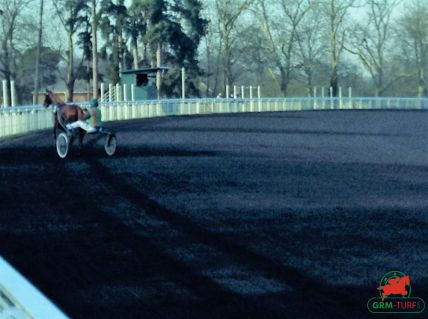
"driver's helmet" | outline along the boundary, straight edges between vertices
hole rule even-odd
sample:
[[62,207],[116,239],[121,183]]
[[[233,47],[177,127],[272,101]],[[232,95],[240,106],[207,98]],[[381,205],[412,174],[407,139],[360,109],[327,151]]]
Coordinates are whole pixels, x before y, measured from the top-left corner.
[[92,99],[90,102],[90,106],[93,107],[98,107],[99,105],[98,100],[96,99]]

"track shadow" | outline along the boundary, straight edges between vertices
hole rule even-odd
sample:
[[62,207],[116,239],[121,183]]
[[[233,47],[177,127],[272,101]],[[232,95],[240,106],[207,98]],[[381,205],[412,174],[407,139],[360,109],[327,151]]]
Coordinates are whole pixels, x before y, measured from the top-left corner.
[[[190,128],[184,127],[151,127],[147,128],[143,127],[136,127],[132,128],[132,132],[145,132],[178,133],[234,133],[249,134],[247,133],[256,134],[277,134],[284,135],[288,134],[309,135],[313,135],[318,136],[322,135],[327,136],[361,136],[384,137],[396,137],[413,136],[409,134],[395,134],[379,133],[357,132],[330,131],[324,130],[308,130],[286,129],[265,129],[267,128],[259,129],[233,128],[226,128],[194,127]],[[126,129],[122,130],[126,132]]]
[[[57,156],[54,145],[34,148],[24,147],[9,147],[0,149],[0,164],[5,165],[15,165],[18,163],[31,163],[35,165],[40,165],[47,163],[64,161]],[[131,147],[121,147],[119,143],[116,153],[112,156],[115,158],[142,157],[208,157],[219,156],[220,152],[210,151],[195,151],[174,147],[147,147],[143,146]],[[110,157],[106,154],[102,145],[94,144],[95,145],[85,144],[80,151],[76,146],[71,147],[69,154],[65,160],[75,160],[88,158],[106,158]]]
[[[178,148],[170,147],[143,147],[145,146],[137,147],[122,147],[121,148],[119,144],[116,152],[113,156],[113,158],[145,157],[209,157],[220,156],[220,152],[210,151],[195,151]],[[80,157],[84,159],[89,158],[108,158],[111,157],[107,155],[102,147],[97,147],[85,146],[81,151]]]
[[[278,280],[286,285],[293,286],[295,302],[299,303],[299,300],[315,300],[312,306],[316,309],[321,309],[328,318],[342,318],[337,313],[337,308],[346,309],[351,314],[358,311],[352,291],[338,292],[336,287],[329,286],[326,282],[308,277],[297,270],[277,262],[265,256],[257,254],[246,247],[236,243],[232,238],[223,236],[201,226],[191,219],[184,216],[178,212],[172,211],[151,199],[145,194],[131,185],[119,176],[111,172],[98,161],[89,159],[88,163],[100,182],[118,191],[118,195],[126,199],[134,205],[143,210],[146,214],[163,221],[192,238],[194,242],[203,243],[229,256],[231,260],[234,260],[257,271],[261,271],[269,277]],[[150,186],[143,181],[140,190]]]
[[[44,213],[36,204],[27,213],[26,220],[34,225],[28,229],[30,234],[0,231],[0,243],[1,253],[27,277],[69,315],[78,318],[138,318],[146,315],[152,318],[178,317],[201,318],[222,318],[225,312],[231,317],[243,316],[249,318],[263,317],[266,309],[260,303],[256,305],[250,304],[246,298],[230,291],[209,278],[200,274],[197,268],[167,254],[147,236],[133,231],[121,221],[98,208],[97,201],[88,196],[81,196],[90,190],[90,185],[79,185],[80,176],[71,177],[64,161],[59,163],[53,170],[47,170],[42,174],[34,175],[40,180],[33,198],[27,198],[28,202],[40,203],[40,194],[46,194],[43,198],[43,207],[57,213],[57,218],[52,215],[50,219],[63,219],[77,228],[71,231],[55,233],[51,231],[36,231],[34,227],[39,216]],[[169,280],[192,293],[188,300],[177,291],[162,291],[161,301],[152,300],[153,304],[147,304],[143,293],[138,293],[139,289],[154,290],[160,288],[160,284]],[[53,190],[45,189],[46,185],[42,180],[48,179],[58,180],[59,176],[61,181]],[[16,211],[12,211],[6,216],[2,216],[2,220],[12,227]],[[283,318],[283,314],[274,306],[269,309],[272,317]],[[131,287],[123,290],[103,292],[107,287]],[[135,302],[128,301],[137,297],[131,295],[132,287],[136,287],[139,297]],[[125,312],[120,305],[120,299],[128,305]]]

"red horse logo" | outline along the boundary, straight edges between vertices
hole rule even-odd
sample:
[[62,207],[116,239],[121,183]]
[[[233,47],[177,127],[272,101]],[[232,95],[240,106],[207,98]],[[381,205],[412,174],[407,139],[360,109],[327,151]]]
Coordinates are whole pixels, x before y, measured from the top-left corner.
[[391,295],[400,295],[404,296],[408,295],[408,290],[407,292],[406,286],[410,286],[410,279],[408,275],[401,277],[397,276],[392,278],[388,280],[386,284],[377,288],[378,290],[382,290],[382,301],[384,301],[385,297]]

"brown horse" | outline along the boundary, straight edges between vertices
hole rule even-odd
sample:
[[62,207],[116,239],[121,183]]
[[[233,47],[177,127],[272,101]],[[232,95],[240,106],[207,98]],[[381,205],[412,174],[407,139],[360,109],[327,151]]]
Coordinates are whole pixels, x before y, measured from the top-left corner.
[[[55,140],[58,131],[62,131],[67,132],[66,124],[68,124],[84,118],[84,113],[82,109],[77,105],[66,104],[54,95],[52,91],[46,90],[45,99],[43,105],[46,108],[53,104],[53,114],[52,118],[53,124],[53,135]],[[82,144],[84,136],[86,132],[80,128],[78,129],[79,137],[79,147]]]

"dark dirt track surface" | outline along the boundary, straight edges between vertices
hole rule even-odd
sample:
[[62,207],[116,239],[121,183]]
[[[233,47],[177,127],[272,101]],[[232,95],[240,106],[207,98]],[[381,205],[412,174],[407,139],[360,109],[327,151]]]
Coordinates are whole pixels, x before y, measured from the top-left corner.
[[98,145],[86,145],[80,155],[75,152],[65,161],[56,157],[50,131],[0,141],[0,253],[66,313],[74,318],[377,318],[367,312],[367,300],[377,295],[376,288],[382,275],[395,268],[410,275],[413,295],[428,300],[428,111],[325,111],[158,118],[107,124],[118,134],[119,148],[114,158],[108,158]]

